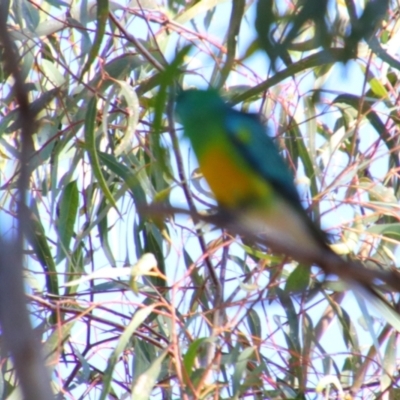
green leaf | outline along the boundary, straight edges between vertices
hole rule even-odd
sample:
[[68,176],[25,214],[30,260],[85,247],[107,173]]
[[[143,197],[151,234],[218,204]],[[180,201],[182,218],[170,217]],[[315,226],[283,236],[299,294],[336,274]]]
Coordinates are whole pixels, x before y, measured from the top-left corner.
[[40,68],[43,69],[43,73],[49,80],[53,86],[59,87],[65,84],[65,77],[61,74],[59,69],[56,64],[48,60],[44,59],[42,59],[40,64]]
[[141,204],[147,204],[146,195],[139,181],[139,177],[141,176],[141,173],[131,169],[121,163],[112,155],[105,153],[100,152],[99,155],[100,160],[114,173],[122,179],[130,190],[132,191],[134,199]]
[[368,82],[374,94],[379,98],[386,98],[388,97],[388,93],[384,86],[382,85],[381,81],[374,77]]
[[371,233],[375,235],[381,235],[385,237],[392,238],[399,240],[400,240],[400,223],[390,223],[386,224],[377,224],[370,226],[372,227],[367,228],[366,232]]
[[83,68],[81,75],[83,77],[85,73],[89,70],[92,64],[98,55],[106,29],[106,23],[108,18],[109,10],[109,4],[108,0],[96,0],[97,8],[97,27],[93,44],[90,50],[87,62]]
[[259,338],[261,338],[262,334],[262,323],[258,314],[254,309],[250,309],[248,312],[247,317],[247,321],[249,325],[250,332],[252,336],[254,339]]
[[[106,203],[103,198],[98,210],[98,214],[97,215],[99,219],[98,228],[100,241],[105,255],[109,261],[110,265],[115,266],[116,262],[111,248],[109,242],[109,235],[111,228],[108,224],[107,209]],[[105,215],[102,218],[101,215]]]
[[[129,152],[131,149],[132,143],[139,120],[139,110],[140,106],[138,97],[135,90],[129,85],[123,81],[116,81],[120,87],[120,91],[127,104],[126,113],[128,114],[126,126],[124,129],[125,131],[123,138],[114,150],[114,154],[118,156],[122,153],[127,151],[129,146]],[[107,127],[107,123],[105,123],[103,127]]]
[[[103,376],[103,388],[99,400],[105,400],[111,388],[112,375],[120,356],[129,344],[132,336],[137,329],[144,321],[154,310],[155,306],[150,306],[143,308],[139,309],[133,316],[130,322],[120,337],[113,351],[108,360],[106,369]],[[155,363],[157,364],[157,359]]]
[[58,276],[53,256],[50,249],[45,231],[41,223],[38,211],[36,205],[32,202],[30,209],[26,211],[30,217],[27,226],[26,234],[28,241],[32,247],[40,263],[45,270],[46,282],[46,287],[48,292],[57,296],[58,296]]
[[[237,0],[232,3],[232,8],[227,36],[227,49],[226,60],[221,70],[221,66],[216,63],[213,73],[215,77],[219,72],[219,76],[217,80],[217,84],[212,85],[218,87],[222,87],[231,72],[236,58],[237,44],[237,39],[239,34],[241,23],[244,17],[246,2],[245,0]],[[211,82],[215,81],[211,77]]]
[[150,399],[151,393],[156,383],[161,370],[162,363],[167,355],[167,352],[165,351],[155,360],[149,368],[136,379],[132,386],[131,399],[134,400],[146,400]]
[[183,365],[189,377],[191,376],[192,370],[198,355],[198,352],[199,348],[210,338],[200,338],[198,339],[197,339],[192,342],[184,355],[183,360]]
[[394,143],[385,126],[377,114],[372,108],[370,102],[366,99],[355,95],[349,94],[341,94],[334,99],[333,104],[338,104],[343,103],[348,105],[352,107],[357,112],[360,110],[365,117],[370,123],[372,127],[376,130],[377,134],[381,137],[383,142],[388,148],[390,157],[396,166],[400,165],[398,153]]
[[59,352],[60,348],[60,344],[62,344],[66,342],[70,336],[72,330],[76,323],[76,321],[72,321],[61,325],[51,333],[44,344],[43,352],[46,360],[47,365],[55,369],[60,356]]
[[184,24],[189,21],[195,18],[199,15],[217,6],[218,5],[228,1],[229,0],[202,0],[191,7],[183,11],[174,21],[179,24]]
[[242,353],[240,354],[234,367],[233,379],[232,380],[233,394],[233,398],[239,398],[240,391],[241,387],[241,380],[246,370],[247,363],[254,353],[254,347],[249,347],[244,349]]
[[85,122],[85,138],[86,148],[89,155],[90,160],[93,172],[98,181],[104,195],[109,202],[116,210],[118,213],[118,209],[112,194],[101,170],[98,153],[97,151],[95,137],[96,121],[97,111],[96,102],[96,97],[92,97],[89,103],[86,117]]
[[59,214],[57,222],[57,228],[59,237],[59,241],[57,245],[57,263],[61,262],[65,257],[69,250],[70,244],[74,231],[74,225],[76,220],[79,204],[79,194],[76,180],[74,180],[65,187],[62,193],[59,205]]
[[285,69],[277,72],[270,78],[255,86],[243,93],[235,97],[231,100],[232,104],[236,104],[254,97],[258,97],[272,87],[292,76],[294,76],[309,69],[319,66],[328,65],[333,63],[342,59],[343,55],[343,49],[337,48],[333,48],[329,50],[324,50],[306,57],[299,61],[290,65]]
[[298,265],[290,274],[287,279],[285,287],[285,291],[288,295],[291,293],[298,293],[304,291],[309,287],[310,281],[310,268],[302,265]]

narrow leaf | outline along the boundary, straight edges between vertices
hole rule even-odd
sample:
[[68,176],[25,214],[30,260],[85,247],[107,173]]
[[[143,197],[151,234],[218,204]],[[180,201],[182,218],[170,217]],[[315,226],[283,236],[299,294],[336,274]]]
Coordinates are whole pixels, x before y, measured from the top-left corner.
[[95,135],[96,119],[97,112],[96,103],[96,97],[93,97],[90,101],[88,107],[87,113],[85,121],[85,140],[94,176],[96,177],[104,195],[112,206],[118,211],[115,201],[101,170],[98,153],[96,147]]

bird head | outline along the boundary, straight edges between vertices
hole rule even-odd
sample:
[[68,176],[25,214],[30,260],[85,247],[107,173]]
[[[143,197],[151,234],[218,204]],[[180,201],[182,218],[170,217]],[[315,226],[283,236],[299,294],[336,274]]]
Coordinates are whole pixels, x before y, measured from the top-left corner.
[[176,102],[176,114],[183,125],[190,124],[204,124],[208,122],[204,120],[204,115],[210,115],[210,118],[214,118],[217,115],[218,111],[224,112],[227,108],[227,106],[221,98],[216,90],[203,90],[189,89],[191,90],[182,91],[178,96]]

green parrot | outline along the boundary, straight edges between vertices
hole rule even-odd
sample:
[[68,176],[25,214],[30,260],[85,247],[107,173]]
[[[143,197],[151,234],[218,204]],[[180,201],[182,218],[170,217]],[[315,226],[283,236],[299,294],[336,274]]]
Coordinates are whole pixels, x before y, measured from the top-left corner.
[[303,208],[294,181],[293,175],[286,164],[273,141],[267,134],[257,115],[237,111],[228,106],[214,90],[189,90],[181,93],[177,99],[176,112],[184,128],[184,133],[190,140],[199,163],[200,169],[215,196],[220,208],[231,211],[246,228],[257,234],[273,237],[289,249],[299,248],[302,252],[318,253],[322,250],[329,251],[325,235],[310,219]]
[[377,294],[373,288],[378,278],[400,291],[400,278],[395,272],[371,270],[356,262],[346,262],[340,256],[333,252],[327,243],[325,234],[309,217],[303,208],[294,181],[294,177],[273,141],[268,135],[257,115],[237,111],[226,104],[215,90],[187,90],[180,93],[177,98],[176,111],[179,121],[183,126],[185,136],[190,140],[201,171],[215,196],[222,214],[228,215],[226,226],[236,233],[265,238],[265,244],[300,261],[317,264],[328,274],[335,274],[349,282],[359,284],[369,291]]

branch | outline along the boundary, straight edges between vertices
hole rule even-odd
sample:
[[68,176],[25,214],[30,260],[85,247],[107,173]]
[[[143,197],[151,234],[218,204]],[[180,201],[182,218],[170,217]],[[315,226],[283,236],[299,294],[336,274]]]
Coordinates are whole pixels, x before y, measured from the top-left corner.
[[23,259],[24,227],[28,222],[25,200],[30,177],[29,158],[34,148],[32,138],[34,127],[34,116],[30,107],[26,90],[18,67],[19,61],[14,49],[14,44],[11,40],[5,22],[7,11],[4,5],[0,7],[0,41],[3,47],[4,55],[3,59],[4,69],[11,74],[14,80],[13,92],[20,109],[21,131],[21,150],[19,156],[21,167],[17,186],[18,190],[18,207],[17,212],[18,226],[16,238],[6,239],[0,239],[0,321],[6,350],[11,354],[24,398],[34,400],[53,400],[53,395],[50,386],[50,376],[45,366],[40,344],[31,326],[25,298],[23,276]]

